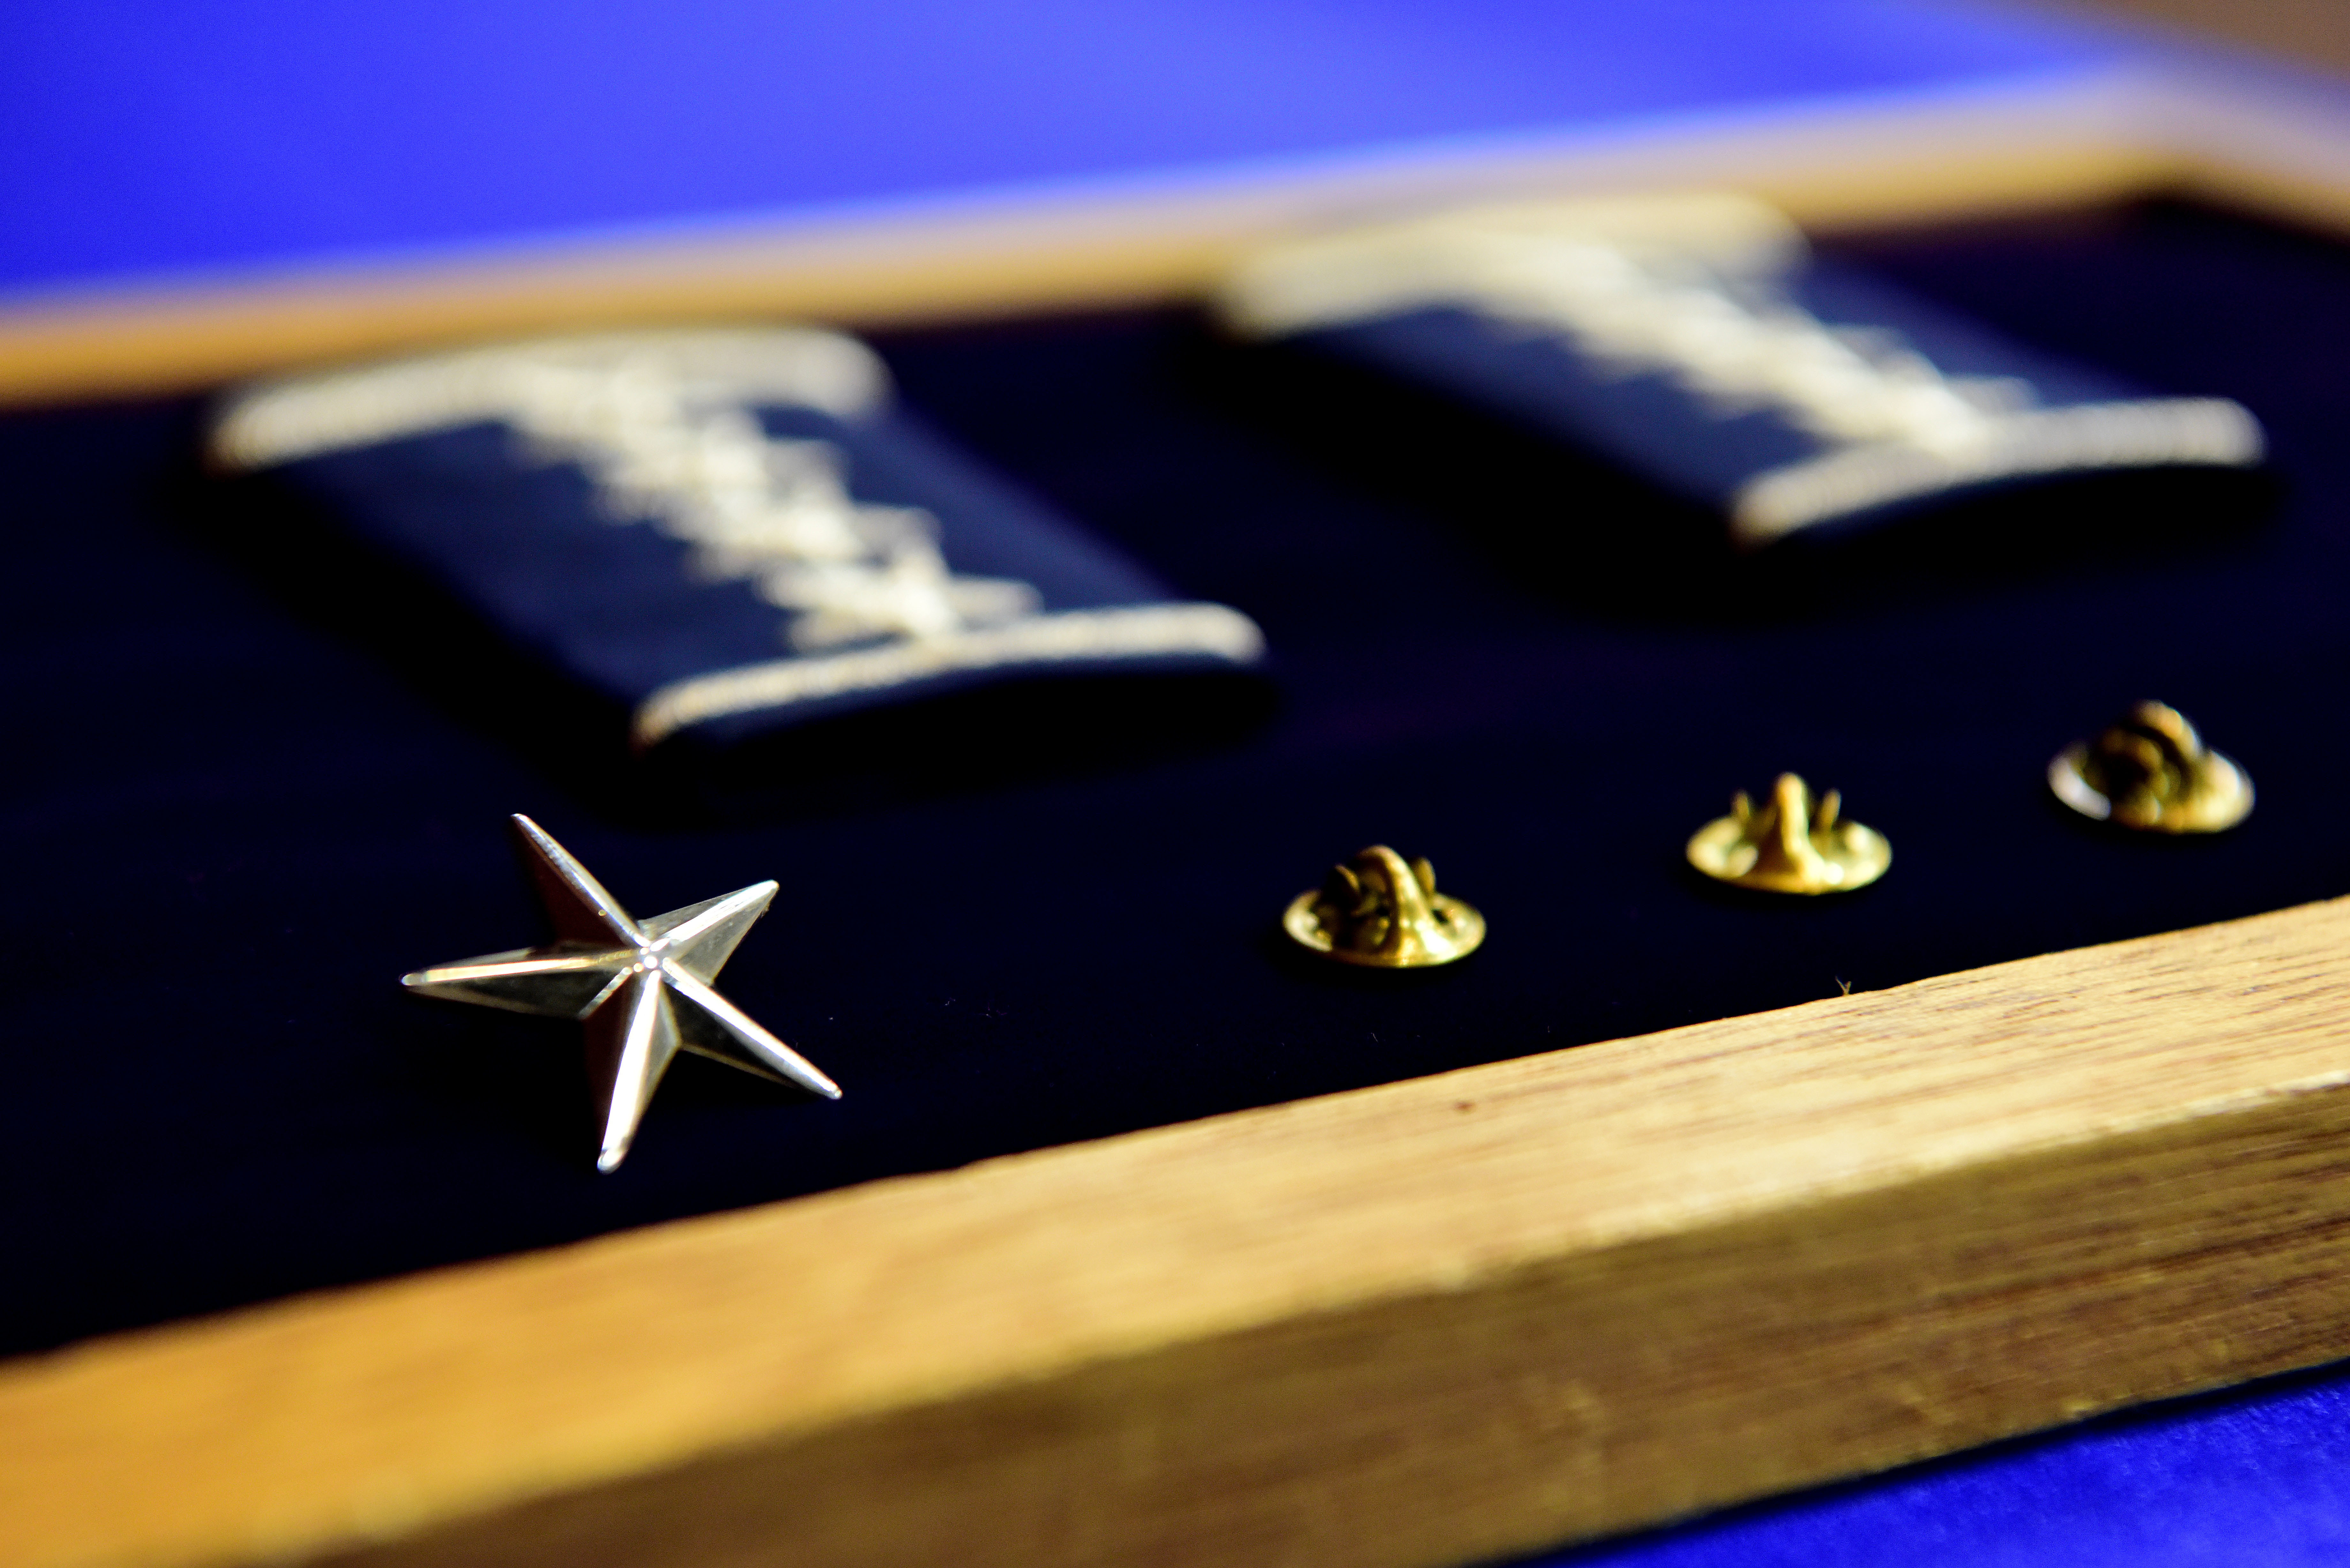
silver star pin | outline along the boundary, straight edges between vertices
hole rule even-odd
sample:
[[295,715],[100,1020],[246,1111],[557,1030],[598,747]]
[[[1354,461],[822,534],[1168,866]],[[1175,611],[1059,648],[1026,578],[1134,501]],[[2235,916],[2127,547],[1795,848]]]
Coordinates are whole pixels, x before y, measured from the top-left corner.
[[681,1048],[835,1099],[842,1093],[834,1081],[721,996],[710,982],[779,889],[772,879],[638,923],[583,867],[529,817],[516,814],[511,822],[557,940],[541,947],[497,953],[406,974],[400,983],[420,993],[535,1014],[578,1018],[586,1023],[589,1073],[600,1103],[599,1170],[610,1172],[625,1159],[643,1113],[666,1068]]

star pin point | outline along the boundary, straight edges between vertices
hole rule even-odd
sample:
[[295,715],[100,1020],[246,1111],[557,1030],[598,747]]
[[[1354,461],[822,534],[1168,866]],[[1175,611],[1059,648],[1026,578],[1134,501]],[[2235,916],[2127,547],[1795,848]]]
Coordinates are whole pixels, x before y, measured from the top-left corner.
[[555,941],[427,969],[402,976],[402,985],[421,994],[539,1015],[577,1018],[586,1024],[588,1068],[600,1117],[599,1171],[610,1172],[624,1160],[655,1088],[679,1049],[691,1051],[754,1075],[837,1099],[842,1093],[833,1080],[716,992],[712,982],[751,926],[764,913],[779,888],[773,879],[639,922],[565,849],[526,815],[511,818],[519,848],[555,930]]

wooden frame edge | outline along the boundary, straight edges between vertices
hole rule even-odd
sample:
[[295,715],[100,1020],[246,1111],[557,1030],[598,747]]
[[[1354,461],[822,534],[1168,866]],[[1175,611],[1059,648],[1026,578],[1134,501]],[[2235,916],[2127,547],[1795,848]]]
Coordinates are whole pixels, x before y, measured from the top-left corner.
[[161,1568],[330,1557],[370,1563],[632,1564],[1279,1564],[1419,1568],[1632,1526],[2350,1352],[2350,1279],[2338,1265],[2350,1215],[2350,899],[895,1181],[116,1338],[0,1368],[0,1558],[30,1568]]

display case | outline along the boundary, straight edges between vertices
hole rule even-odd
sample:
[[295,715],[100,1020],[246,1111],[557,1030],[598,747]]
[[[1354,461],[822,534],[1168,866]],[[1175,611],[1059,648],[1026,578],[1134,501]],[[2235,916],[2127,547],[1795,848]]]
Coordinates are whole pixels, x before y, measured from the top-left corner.
[[[1358,54],[1259,118],[1197,116],[1158,147],[1109,108],[1089,166],[1066,123],[913,192],[915,153],[769,218],[651,223],[616,178],[600,212],[513,200],[473,236],[305,233],[265,257],[202,255],[158,222],[147,273],[113,277],[62,240],[0,317],[0,462],[13,495],[17,998],[0,1542],[27,1564],[462,1562],[1458,1564],[1607,1534],[2350,1355],[2337,1236],[2347,1220],[2345,751],[2328,701],[2350,655],[2333,363],[2350,310],[2350,106],[2320,83],[2125,39],[1939,10],[1818,5],[1707,75],[1649,24],[1603,26],[1569,92],[1525,86],[1484,55],[1433,60],[1427,102],[1370,115],[1436,23],[1386,14],[1255,45]],[[224,387],[349,358],[566,329],[789,317],[858,331],[929,431],[1179,590],[1263,628],[1262,667],[1046,680],[820,719],[744,746],[630,748],[627,717],[309,498],[205,463]],[[1795,216],[1819,251],[2024,341],[2168,392],[2235,399],[2266,431],[2259,476],[2164,473],[1742,553],[1635,481],[1436,394],[1223,329],[1200,302],[1239,260],[1288,235],[1477,198],[1702,188],[1757,193]],[[533,940],[538,919],[502,839],[528,811],[639,912],[773,877],[781,891],[726,971],[728,994],[840,1081],[837,1105],[685,1061],[622,1170],[597,1173],[567,1030],[401,996],[403,971]],[[2050,757],[2148,696],[2177,703],[2258,781],[2251,818],[2204,838],[2132,835],[2070,813],[2046,789]],[[1895,846],[1884,880],[1846,897],[1787,900],[1710,883],[1682,858],[1690,833],[1783,769],[1832,786]],[[1459,965],[1383,973],[1321,962],[1282,935],[1283,907],[1364,844],[1427,857],[1492,934]],[[1214,36],[1160,18],[1166,47],[1200,67]],[[1509,15],[1540,60],[1579,42]]]

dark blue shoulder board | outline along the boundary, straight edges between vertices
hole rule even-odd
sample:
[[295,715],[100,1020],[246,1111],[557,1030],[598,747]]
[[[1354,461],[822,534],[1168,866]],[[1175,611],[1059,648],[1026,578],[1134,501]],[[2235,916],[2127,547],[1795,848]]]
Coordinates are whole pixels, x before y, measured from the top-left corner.
[[226,405],[213,432],[213,458],[226,469],[276,471],[370,540],[426,569],[529,650],[629,708],[640,747],[688,732],[720,737],[1024,674],[1229,669],[1260,661],[1263,640],[1248,618],[1222,605],[1180,601],[1146,572],[891,408],[886,372],[869,350],[845,336],[800,328],[604,334],[466,350],[284,380],[244,390]]
[[1736,543],[1754,548],[1820,525],[1848,524],[1965,493],[2060,476],[2168,467],[2247,468],[2262,462],[2264,439],[2251,412],[2226,398],[2163,396],[2016,343],[1857,269],[1813,257],[1800,233],[1774,210],[1739,196],[1694,196],[1546,203],[1470,212],[1294,244],[1263,254],[1233,276],[1221,300],[1224,319],[1244,336],[1293,340],[1430,388],[1614,462],[1669,493],[1718,513]]

